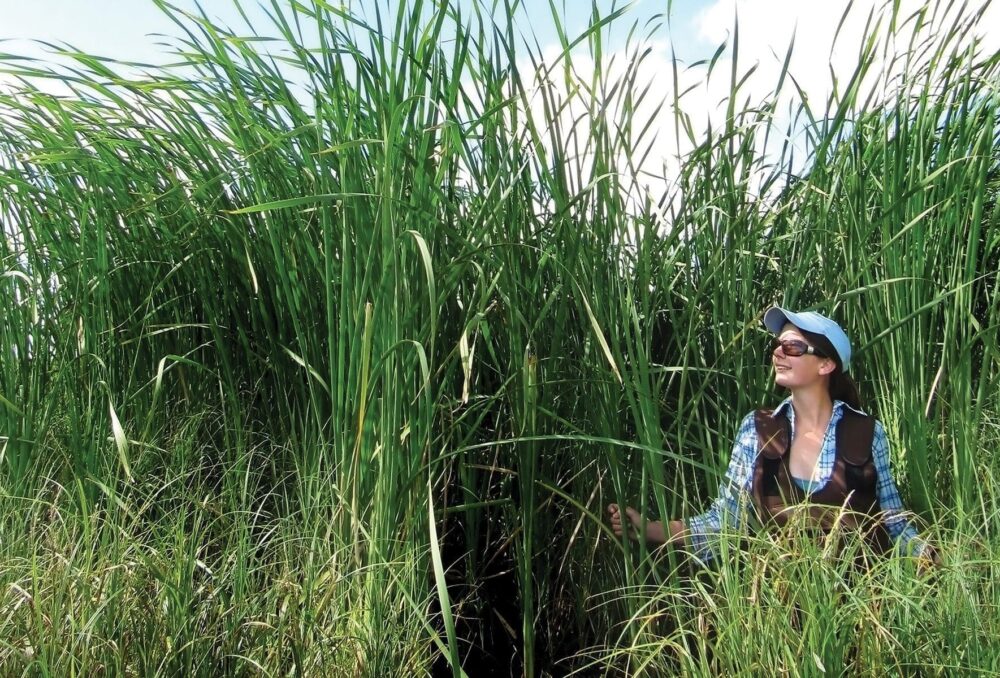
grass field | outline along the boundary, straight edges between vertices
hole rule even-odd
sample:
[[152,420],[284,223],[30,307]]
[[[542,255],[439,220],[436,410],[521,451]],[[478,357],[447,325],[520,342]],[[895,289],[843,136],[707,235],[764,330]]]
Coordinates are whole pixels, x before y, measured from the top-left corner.
[[[635,26],[615,62],[605,42],[610,25],[632,25],[628,9],[594,10],[588,28],[554,57],[517,32],[518,5],[414,1],[361,15],[320,0],[269,4],[272,25],[234,31],[155,0],[176,22],[175,51],[164,66],[138,69],[66,49],[55,65],[0,54],[0,69],[13,84],[0,93],[0,674],[14,676],[170,676],[651,675],[994,675],[1000,672],[1000,160],[1000,57],[970,41],[985,5],[926,5],[911,15],[890,3],[871,14],[854,73],[823,101],[810,100],[786,64],[762,95],[738,57],[739,25],[718,58],[697,66],[671,61],[668,89],[645,80],[650,43],[665,36],[667,20]],[[856,341],[855,378],[891,438],[896,478],[921,530],[945,555],[943,568],[919,578],[912,557],[883,558],[861,576],[811,542],[724,538],[718,565],[693,572],[672,557],[612,537],[603,513],[608,502],[631,503],[653,517],[698,513],[714,495],[739,421],[748,410],[783,398],[772,387],[760,314],[775,303],[833,314]],[[682,83],[707,76],[728,84],[721,108],[708,121]]]

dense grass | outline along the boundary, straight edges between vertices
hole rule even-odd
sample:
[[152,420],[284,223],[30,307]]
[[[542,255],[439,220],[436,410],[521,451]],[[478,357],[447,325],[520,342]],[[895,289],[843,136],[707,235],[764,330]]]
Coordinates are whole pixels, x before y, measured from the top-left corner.
[[[24,78],[14,92],[0,95],[0,240],[2,491],[0,662],[6,675],[410,675],[437,670],[474,675],[590,673],[715,675],[761,671],[940,674],[1000,672],[998,549],[1000,255],[998,58],[968,47],[980,8],[876,13],[856,71],[825,103],[804,100],[785,68],[762,101],[749,97],[734,26],[729,74],[715,61],[700,68],[730,81],[725,115],[712,126],[643,80],[647,41],[666,30],[656,23],[637,26],[612,64],[605,43],[608,22],[629,22],[627,11],[593,12],[590,28],[550,61],[515,29],[518,7],[416,2],[357,15],[319,1],[268,5],[273,24],[235,32],[162,4],[178,26],[169,66],[136,69],[65,49],[59,68],[5,55],[2,69]],[[770,388],[758,315],[773,301],[833,313],[856,339],[860,384],[891,435],[898,481],[947,562],[932,578],[917,578],[910,558],[884,558],[862,577],[808,543],[759,540],[694,576],[668,556],[610,538],[601,513],[609,500],[637,504],[649,515],[677,516],[696,512],[715,490],[737,423],[747,410],[782,397]],[[649,180],[656,116],[668,111],[679,136],[677,169]],[[883,58],[890,33],[910,49],[894,60]],[[674,60],[675,83],[691,76]]]

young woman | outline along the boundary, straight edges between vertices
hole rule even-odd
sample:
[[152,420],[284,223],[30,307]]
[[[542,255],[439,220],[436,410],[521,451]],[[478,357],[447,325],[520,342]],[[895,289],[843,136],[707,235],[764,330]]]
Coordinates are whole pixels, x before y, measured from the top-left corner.
[[[798,508],[807,510],[806,518],[821,529],[828,528],[835,520],[858,528],[878,552],[895,546],[903,552],[920,556],[922,566],[941,562],[935,550],[921,540],[907,518],[889,467],[889,449],[883,424],[863,413],[857,390],[848,373],[851,356],[851,343],[839,324],[815,312],[794,313],[774,306],[764,314],[764,324],[774,335],[771,357],[776,384],[789,390],[791,394],[774,409],[751,412],[742,420],[724,482],[708,511],[685,521],[646,521],[645,539],[652,544],[681,544],[703,561],[713,557],[709,537],[725,528],[741,527],[748,511],[755,509],[763,524],[785,525]],[[607,508],[614,534],[636,536],[643,522],[637,510],[612,504]]]

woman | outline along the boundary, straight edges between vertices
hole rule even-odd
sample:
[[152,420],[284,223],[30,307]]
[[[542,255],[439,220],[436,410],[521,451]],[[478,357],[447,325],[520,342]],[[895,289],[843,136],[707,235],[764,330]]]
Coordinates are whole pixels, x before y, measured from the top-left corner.
[[[922,566],[941,563],[934,549],[921,540],[903,513],[903,505],[889,469],[889,449],[882,423],[862,413],[858,392],[848,373],[851,356],[851,343],[839,324],[815,312],[794,313],[774,306],[764,314],[764,325],[775,335],[771,356],[776,384],[789,390],[791,395],[772,411],[761,410],[747,415],[740,426],[724,483],[709,510],[686,521],[646,521],[645,539],[652,544],[681,544],[703,561],[711,558],[710,535],[742,525],[749,504],[764,524],[785,525],[798,507],[806,510],[807,521],[827,531],[834,521],[859,527],[875,550],[884,551],[894,544],[900,551],[920,556]],[[636,534],[644,521],[634,509],[609,505],[611,529],[619,536],[628,528],[630,537]]]

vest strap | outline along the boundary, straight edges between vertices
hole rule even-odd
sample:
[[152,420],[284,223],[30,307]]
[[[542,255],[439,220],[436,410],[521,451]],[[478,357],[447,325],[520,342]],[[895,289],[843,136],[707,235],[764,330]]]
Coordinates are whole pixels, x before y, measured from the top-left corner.
[[[877,496],[877,472],[871,451],[876,419],[845,409],[836,428],[836,455],[830,479],[823,487],[812,492],[808,498],[808,510],[818,529],[824,532],[830,528],[824,521],[831,515],[823,509],[835,510],[844,505],[853,512],[851,516],[864,514],[868,517],[851,518],[864,532],[865,538],[879,553],[890,549],[891,541],[879,517],[880,512]],[[787,464],[791,440],[791,426],[787,415],[772,416],[773,411],[764,409],[754,412],[758,451],[753,473],[752,496],[762,523],[782,528],[794,513],[786,510],[806,498],[801,490],[792,480]]]
[[862,466],[868,463],[872,458],[871,449],[874,437],[875,421],[873,417],[861,415],[851,412],[845,411],[837,427],[837,454],[843,458],[846,463],[855,466]]
[[790,447],[790,427],[787,417],[772,417],[773,410],[760,409],[754,412],[755,425],[758,441],[758,453],[769,460],[777,460],[783,457]]
[[[876,418],[846,410],[837,425],[836,436],[836,458],[841,464],[835,463],[833,473],[842,477],[842,483],[831,479],[832,487],[840,485],[845,491],[845,495],[834,497],[834,503],[841,503],[854,493],[859,502],[873,507],[877,506],[876,492],[877,478],[871,451],[874,435]],[[758,456],[754,476],[758,485],[757,491],[762,497],[776,495],[782,487],[777,478],[785,456],[790,448],[790,423],[786,415],[772,416],[773,410],[762,409],[755,411],[754,416],[758,442]],[[828,493],[820,490],[820,497]]]

